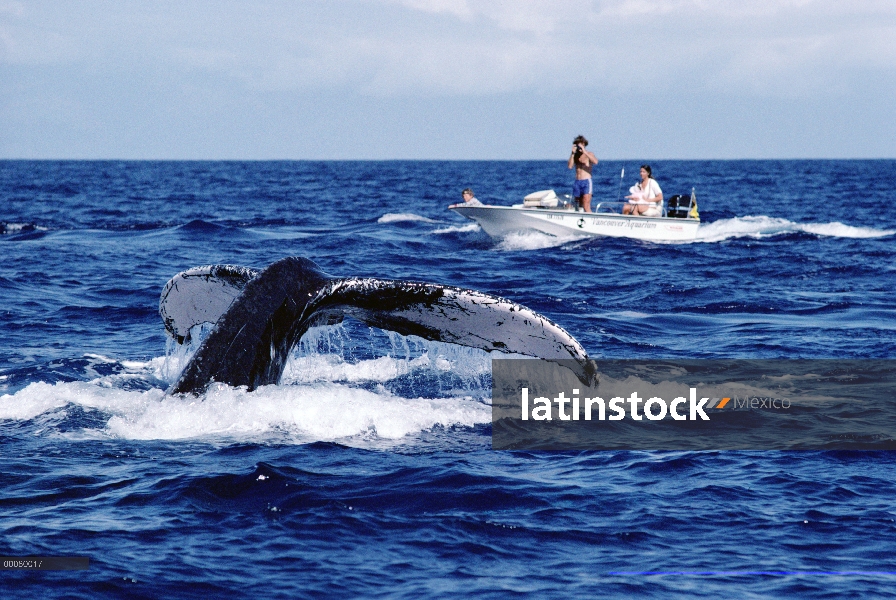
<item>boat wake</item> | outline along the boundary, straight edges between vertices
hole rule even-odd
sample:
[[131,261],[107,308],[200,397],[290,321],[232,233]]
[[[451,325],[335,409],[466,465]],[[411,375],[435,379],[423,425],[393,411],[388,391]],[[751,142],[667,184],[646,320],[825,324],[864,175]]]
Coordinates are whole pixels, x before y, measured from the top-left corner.
[[376,222],[382,224],[386,223],[407,222],[440,223],[442,222],[412,213],[386,213],[379,218]]
[[522,231],[512,232],[504,236],[495,248],[500,251],[516,251],[537,250],[562,246],[571,242],[580,241],[584,239],[588,239],[587,236],[580,236],[572,235],[560,237],[532,230],[524,230]]
[[471,223],[460,226],[451,226],[434,230],[432,233],[435,234],[463,233],[472,232],[477,232],[481,231],[481,227],[476,223]]
[[760,239],[785,234],[802,232],[824,237],[855,238],[875,238],[896,235],[896,230],[887,230],[864,227],[855,227],[838,222],[824,223],[799,223],[780,218],[775,218],[761,215],[738,217],[701,224],[695,242],[717,242],[735,238],[746,237]]

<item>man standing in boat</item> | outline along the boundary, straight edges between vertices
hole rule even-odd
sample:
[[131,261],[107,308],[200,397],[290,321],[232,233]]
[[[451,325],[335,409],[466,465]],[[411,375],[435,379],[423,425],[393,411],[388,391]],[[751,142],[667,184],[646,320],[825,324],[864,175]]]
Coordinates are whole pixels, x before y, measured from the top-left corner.
[[589,141],[583,136],[579,135],[574,139],[572,151],[568,161],[568,169],[576,168],[575,181],[573,187],[573,196],[584,212],[591,212],[591,202],[593,190],[592,181],[592,168],[599,162],[594,154],[586,150]]

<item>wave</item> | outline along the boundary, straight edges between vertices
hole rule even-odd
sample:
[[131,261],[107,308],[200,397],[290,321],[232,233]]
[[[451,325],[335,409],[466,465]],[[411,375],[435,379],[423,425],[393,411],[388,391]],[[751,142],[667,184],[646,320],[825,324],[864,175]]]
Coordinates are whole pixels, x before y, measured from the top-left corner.
[[440,223],[440,221],[435,220],[419,215],[412,213],[386,213],[377,220],[377,223],[411,222]]
[[431,233],[436,234],[461,233],[481,231],[481,227],[476,223],[468,223],[470,224],[455,226],[451,226],[435,230]]
[[195,219],[178,227],[179,230],[190,233],[214,233],[226,231],[230,228],[227,227],[199,219]]
[[[356,346],[339,349],[345,335],[342,326],[316,328],[288,360],[281,384],[265,386],[253,391],[215,383],[202,396],[168,396],[164,391],[177,377],[195,349],[194,344],[145,362],[115,360],[99,355],[88,355],[80,381],[33,382],[11,394],[0,394],[0,420],[29,421],[38,434],[94,439],[107,438],[138,440],[159,439],[166,440],[197,439],[232,442],[306,443],[337,440],[350,446],[394,441],[438,427],[470,427],[491,422],[490,389],[491,356],[484,352],[437,342],[426,342],[418,347],[397,335],[392,356],[378,356],[349,362],[345,357],[359,350]],[[330,345],[337,353],[315,353],[312,348]]]
[[11,395],[0,396],[0,419],[43,421],[39,431],[55,430],[73,432],[73,425],[60,426],[70,412],[98,411],[106,418],[103,426],[77,429],[77,437],[108,437],[133,440],[209,439],[235,441],[263,441],[272,437],[300,443],[341,440],[355,437],[394,440],[438,426],[446,427],[457,426],[471,427],[491,421],[491,406],[468,397],[426,398],[402,398],[385,391],[372,391],[337,383],[321,382],[313,384],[264,386],[252,392],[214,383],[202,397],[165,395],[162,389],[139,391],[108,388],[88,382],[60,382],[53,384],[37,382]]
[[699,227],[696,242],[716,242],[739,237],[749,237],[758,239],[791,233],[807,233],[819,236],[847,238],[874,238],[890,236],[896,234],[896,230],[887,230],[846,225],[840,222],[822,223],[798,223],[784,219],[761,215],[730,218],[703,224]]
[[535,250],[561,246],[570,242],[586,239],[588,237],[572,235],[561,237],[555,236],[532,230],[522,230],[524,231],[512,232],[503,237],[496,247],[497,250],[506,251]]

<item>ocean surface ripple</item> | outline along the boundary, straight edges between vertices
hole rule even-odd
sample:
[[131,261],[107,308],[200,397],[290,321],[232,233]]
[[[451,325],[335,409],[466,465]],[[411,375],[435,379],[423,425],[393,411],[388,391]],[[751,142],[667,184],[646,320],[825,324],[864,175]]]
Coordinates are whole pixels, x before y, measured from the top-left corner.
[[[178,348],[167,339],[157,310],[161,288],[172,275],[191,266],[220,263],[262,267],[284,256],[308,256],[328,273],[439,282],[501,295],[547,315],[576,337],[595,358],[896,358],[896,193],[868,185],[896,177],[896,160],[873,161],[657,161],[653,170],[666,195],[696,191],[704,224],[695,242],[658,244],[620,239],[557,238],[528,232],[493,241],[478,226],[446,210],[469,185],[483,202],[508,205],[537,189],[569,193],[570,175],[563,162],[156,162],[0,161],[0,541],[3,556],[88,556],[88,571],[2,571],[3,598],[422,597],[779,597],[841,598],[893,595],[896,577],[896,460],[892,452],[507,452],[491,450],[490,354],[373,329],[352,320],[310,331],[292,354],[281,384],[252,391],[216,384],[201,398],[164,395],[195,348]],[[620,168],[633,173],[640,162],[600,162],[594,200],[617,200]]]

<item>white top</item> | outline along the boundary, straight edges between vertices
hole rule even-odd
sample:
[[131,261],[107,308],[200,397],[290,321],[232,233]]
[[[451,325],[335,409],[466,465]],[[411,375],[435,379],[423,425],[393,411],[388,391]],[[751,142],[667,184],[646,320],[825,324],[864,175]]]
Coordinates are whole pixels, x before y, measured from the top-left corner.
[[464,205],[471,206],[482,206],[483,204],[477,198],[473,197],[468,200],[465,200]]
[[654,179],[649,178],[644,188],[641,187],[642,181],[635,185],[629,190],[633,196],[636,196],[636,199],[631,200],[630,203],[641,204],[651,203],[661,207],[661,202],[658,203],[652,200],[663,193],[658,183]]

